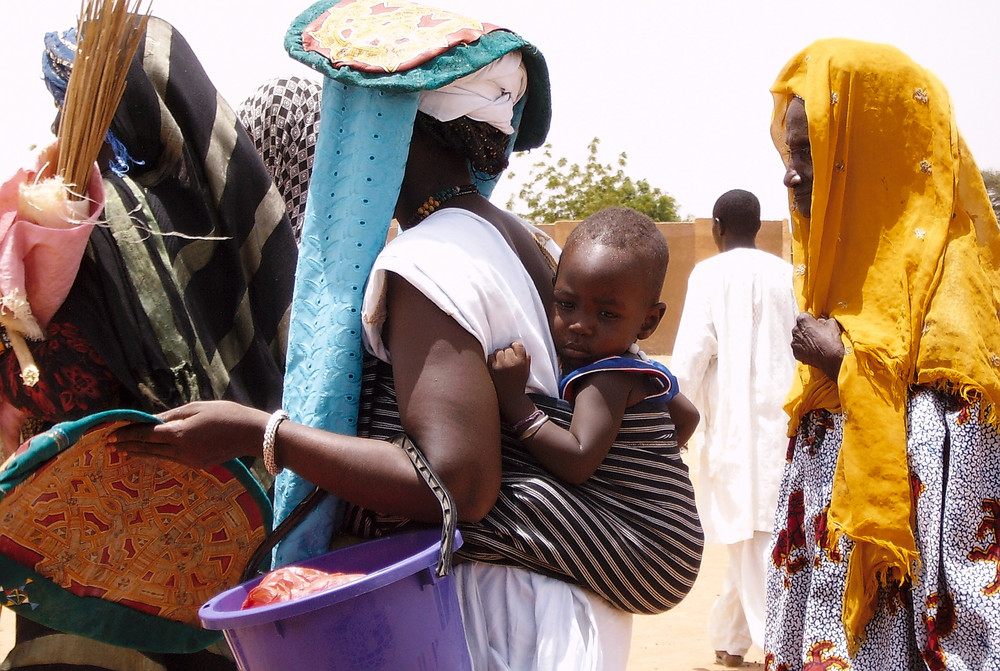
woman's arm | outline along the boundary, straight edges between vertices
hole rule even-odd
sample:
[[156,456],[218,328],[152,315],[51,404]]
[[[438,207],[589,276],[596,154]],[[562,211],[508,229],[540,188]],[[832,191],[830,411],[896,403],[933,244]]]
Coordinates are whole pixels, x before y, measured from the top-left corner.
[[[460,519],[474,521],[482,518],[495,502],[500,482],[500,431],[496,399],[479,342],[404,280],[390,274],[387,312],[392,318],[386,325],[402,424],[454,496]],[[275,441],[276,462],[339,497],[381,513],[401,515],[418,521],[439,522],[440,506],[403,451],[386,441],[345,436],[287,421],[280,424]],[[216,464],[241,456],[259,456],[267,413],[228,402],[216,401],[191,404],[161,415],[164,425],[130,425],[115,432],[116,447],[132,455],[153,454],[198,467]]]
[[840,325],[834,318],[817,318],[805,311],[797,316],[795,325],[792,330],[791,348],[795,359],[820,370],[836,384],[838,380],[839,372],[845,354]]
[[[501,470],[499,409],[481,343],[404,279],[390,273],[387,313],[392,316],[383,333],[392,357],[394,380],[402,423],[408,435],[422,450],[457,502],[460,520],[478,521],[491,509],[499,493]],[[437,505],[433,497],[426,500]]]

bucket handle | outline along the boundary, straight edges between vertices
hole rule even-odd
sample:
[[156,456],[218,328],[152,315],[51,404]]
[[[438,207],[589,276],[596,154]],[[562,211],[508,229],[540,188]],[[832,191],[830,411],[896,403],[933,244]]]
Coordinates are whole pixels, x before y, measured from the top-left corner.
[[456,505],[453,497],[441,482],[416,444],[405,434],[400,433],[389,440],[393,443],[402,448],[410,459],[415,469],[425,482],[438,500],[442,510],[442,534],[439,557],[436,568],[436,574],[439,578],[446,576],[451,572],[455,533],[457,525]]
[[[410,459],[415,469],[437,498],[442,510],[442,535],[440,551],[435,574],[440,578],[451,573],[455,531],[457,526],[457,518],[455,502],[450,492],[446,489],[417,446],[409,437],[402,433],[391,438],[390,442],[402,448]],[[328,492],[317,486],[306,496],[257,548],[247,563],[240,582],[247,582],[257,574],[260,567],[275,545],[283,539],[308,514],[326,497]]]
[[277,527],[272,531],[270,535],[261,542],[248,561],[241,578],[241,582],[246,582],[255,577],[275,546],[283,539],[314,509],[319,505],[328,493],[317,485],[293,509]]

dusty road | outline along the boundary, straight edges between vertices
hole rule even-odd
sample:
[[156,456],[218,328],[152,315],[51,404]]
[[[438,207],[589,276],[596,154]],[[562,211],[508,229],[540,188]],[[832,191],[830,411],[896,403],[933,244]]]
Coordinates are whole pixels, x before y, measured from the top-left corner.
[[[678,607],[666,613],[653,616],[635,616],[632,647],[627,671],[722,671],[725,667],[714,664],[714,653],[708,640],[705,624],[710,607],[721,591],[726,564],[726,554],[723,546],[707,545],[700,574],[690,594]],[[745,669],[763,669],[763,653],[754,646],[745,658]]]

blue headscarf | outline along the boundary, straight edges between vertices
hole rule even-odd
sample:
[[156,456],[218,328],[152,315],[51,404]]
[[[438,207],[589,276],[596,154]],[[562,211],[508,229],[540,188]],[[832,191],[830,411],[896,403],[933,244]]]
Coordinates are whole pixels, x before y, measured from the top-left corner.
[[61,33],[55,32],[46,33],[44,41],[45,45],[42,61],[42,71],[46,86],[56,102],[57,107],[62,108],[65,100],[69,79],[76,53],[77,41],[77,32],[75,27]]
[[[50,32],[45,35],[45,48],[42,59],[42,70],[44,81],[58,108],[62,109],[64,105],[73,64],[77,51],[77,31],[75,27],[62,32]],[[124,145],[109,129],[104,140],[111,146],[113,157],[109,167],[119,178],[128,172],[130,165],[143,163],[133,159]]]

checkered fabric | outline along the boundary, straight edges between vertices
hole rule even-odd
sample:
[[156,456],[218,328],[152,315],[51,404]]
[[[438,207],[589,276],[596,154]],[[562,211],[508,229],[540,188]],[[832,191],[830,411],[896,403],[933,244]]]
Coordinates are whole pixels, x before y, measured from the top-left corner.
[[253,140],[255,146],[286,203],[287,212],[295,233],[296,241],[300,239],[319,125],[322,85],[314,81],[296,76],[273,78],[260,86],[238,107],[237,114]]

